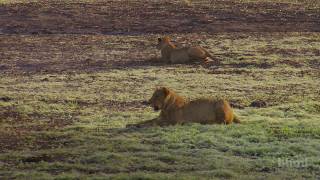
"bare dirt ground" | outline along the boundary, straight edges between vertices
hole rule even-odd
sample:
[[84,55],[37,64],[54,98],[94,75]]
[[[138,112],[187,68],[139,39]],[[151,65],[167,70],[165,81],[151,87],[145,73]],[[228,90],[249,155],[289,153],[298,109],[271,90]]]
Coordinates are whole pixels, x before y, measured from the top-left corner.
[[316,1],[312,7],[312,1],[305,4],[265,2],[215,1],[199,1],[197,2],[179,1],[112,1],[108,0],[99,2],[65,3],[48,1],[5,5],[0,6],[0,32],[7,34],[107,34],[124,34],[161,33],[192,33],[205,32],[209,33],[224,32],[274,32],[313,31],[320,32],[320,17],[318,9],[315,8]]

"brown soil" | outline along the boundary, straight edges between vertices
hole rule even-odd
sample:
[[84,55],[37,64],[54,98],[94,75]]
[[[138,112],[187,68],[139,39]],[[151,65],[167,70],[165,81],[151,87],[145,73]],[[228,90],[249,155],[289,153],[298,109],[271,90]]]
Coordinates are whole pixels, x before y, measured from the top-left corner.
[[209,33],[224,32],[287,32],[298,31],[311,32],[320,31],[320,14],[318,9],[311,9],[302,5],[292,4],[267,2],[261,3],[241,3],[234,0],[228,1],[215,0],[201,3],[199,2],[189,5],[181,1],[147,1],[149,2],[135,0],[131,1],[118,1],[110,0],[102,2],[80,3],[70,2],[72,3],[43,1],[40,3],[28,3],[4,5],[0,6],[0,32],[6,34],[110,34],[127,34],[160,33],[169,34],[167,33],[205,32]]

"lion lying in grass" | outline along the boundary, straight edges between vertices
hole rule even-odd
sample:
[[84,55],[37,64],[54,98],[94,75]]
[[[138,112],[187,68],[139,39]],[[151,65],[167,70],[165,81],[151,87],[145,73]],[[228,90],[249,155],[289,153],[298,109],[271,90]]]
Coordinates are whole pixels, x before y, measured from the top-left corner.
[[206,50],[202,48],[197,46],[195,47],[188,47],[178,48],[171,42],[170,38],[166,36],[167,37],[159,38],[158,39],[157,49],[161,50],[161,61],[168,63],[172,63],[175,64],[180,63],[201,62],[208,62],[209,58],[213,59],[213,58]]
[[227,101],[223,100],[199,99],[192,101],[187,101],[183,98],[171,90],[165,87],[161,87],[156,89],[148,103],[153,107],[155,111],[161,110],[160,117],[134,125],[128,125],[128,128],[132,126],[136,127],[157,126],[155,125],[164,126],[171,125],[188,123],[193,122],[204,124],[209,124],[218,123],[229,124],[233,122],[240,123],[239,119],[235,116],[232,109]]

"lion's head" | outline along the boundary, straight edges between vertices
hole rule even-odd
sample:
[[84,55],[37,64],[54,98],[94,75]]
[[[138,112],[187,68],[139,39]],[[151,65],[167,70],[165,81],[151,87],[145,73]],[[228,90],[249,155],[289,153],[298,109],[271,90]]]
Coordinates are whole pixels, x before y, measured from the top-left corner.
[[148,102],[149,105],[153,107],[155,111],[162,110],[168,110],[169,108],[173,108],[180,107],[185,103],[184,99],[171,90],[165,87],[157,87],[152,96]]
[[170,90],[165,87],[159,87],[158,89],[157,87],[149,101],[148,102],[154,109],[156,111],[163,109],[165,105],[165,100],[167,96],[168,96],[170,92],[168,91]]
[[167,36],[166,36],[162,38],[158,38],[158,43],[156,47],[160,50],[169,45],[174,46],[171,42],[171,39]]

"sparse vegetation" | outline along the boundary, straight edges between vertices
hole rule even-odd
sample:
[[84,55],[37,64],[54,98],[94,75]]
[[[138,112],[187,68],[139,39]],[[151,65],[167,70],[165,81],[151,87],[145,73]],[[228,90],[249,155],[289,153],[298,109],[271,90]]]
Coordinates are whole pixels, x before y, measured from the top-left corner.
[[[157,29],[151,34],[145,32],[137,34],[134,28],[132,34],[101,34],[87,34],[92,24],[84,20],[81,27],[73,28],[51,29],[49,22],[45,32],[27,22],[19,27],[0,28],[4,34],[0,36],[0,179],[130,179],[232,179],[255,179],[259,177],[269,179],[316,179],[320,177],[320,92],[319,88],[320,82],[320,36],[318,32],[276,32],[272,31],[240,32],[221,31],[213,33],[205,26],[200,26],[205,30],[197,32],[193,31],[188,32],[188,26],[182,26],[175,34]],[[190,124],[183,126],[157,127],[140,129],[125,128],[126,124],[138,123],[155,117],[159,114],[140,103],[149,98],[157,85],[167,86],[188,97],[193,98],[212,96],[223,96],[231,102],[243,123],[230,125],[210,125]],[[167,32],[179,45],[199,44],[209,50],[222,63],[203,66],[199,64],[177,65],[158,64],[152,60],[160,54],[154,47],[158,37]],[[283,0],[282,3],[288,3],[310,16],[309,30],[319,26],[319,21],[310,22],[318,17],[319,3],[315,1],[314,10],[304,9],[307,5],[298,1]],[[231,1],[242,4],[271,6],[267,0],[247,1]],[[6,18],[0,13],[0,24],[11,20],[19,15],[14,14]],[[209,5],[190,1],[197,8],[215,8]],[[101,3],[107,6],[103,1],[91,1],[88,6]],[[62,2],[51,4],[54,8],[62,6]],[[0,1],[4,5],[0,7],[9,11],[5,1]],[[289,18],[293,10],[289,8],[285,10]],[[176,9],[181,1],[172,1]],[[133,1],[125,7],[142,3]],[[163,6],[175,8],[170,4],[163,2]],[[223,6],[224,2],[217,1],[217,7]],[[75,12],[78,6],[69,5]],[[79,34],[73,34],[75,29],[79,29]],[[187,8],[183,12],[195,12]],[[103,25],[93,32],[101,31]],[[153,27],[144,27],[152,32]],[[58,13],[70,11],[63,9]],[[223,8],[221,14],[227,11]],[[92,11],[97,7],[90,7]],[[217,25],[217,29],[224,29]],[[181,18],[178,14],[175,18]]]

